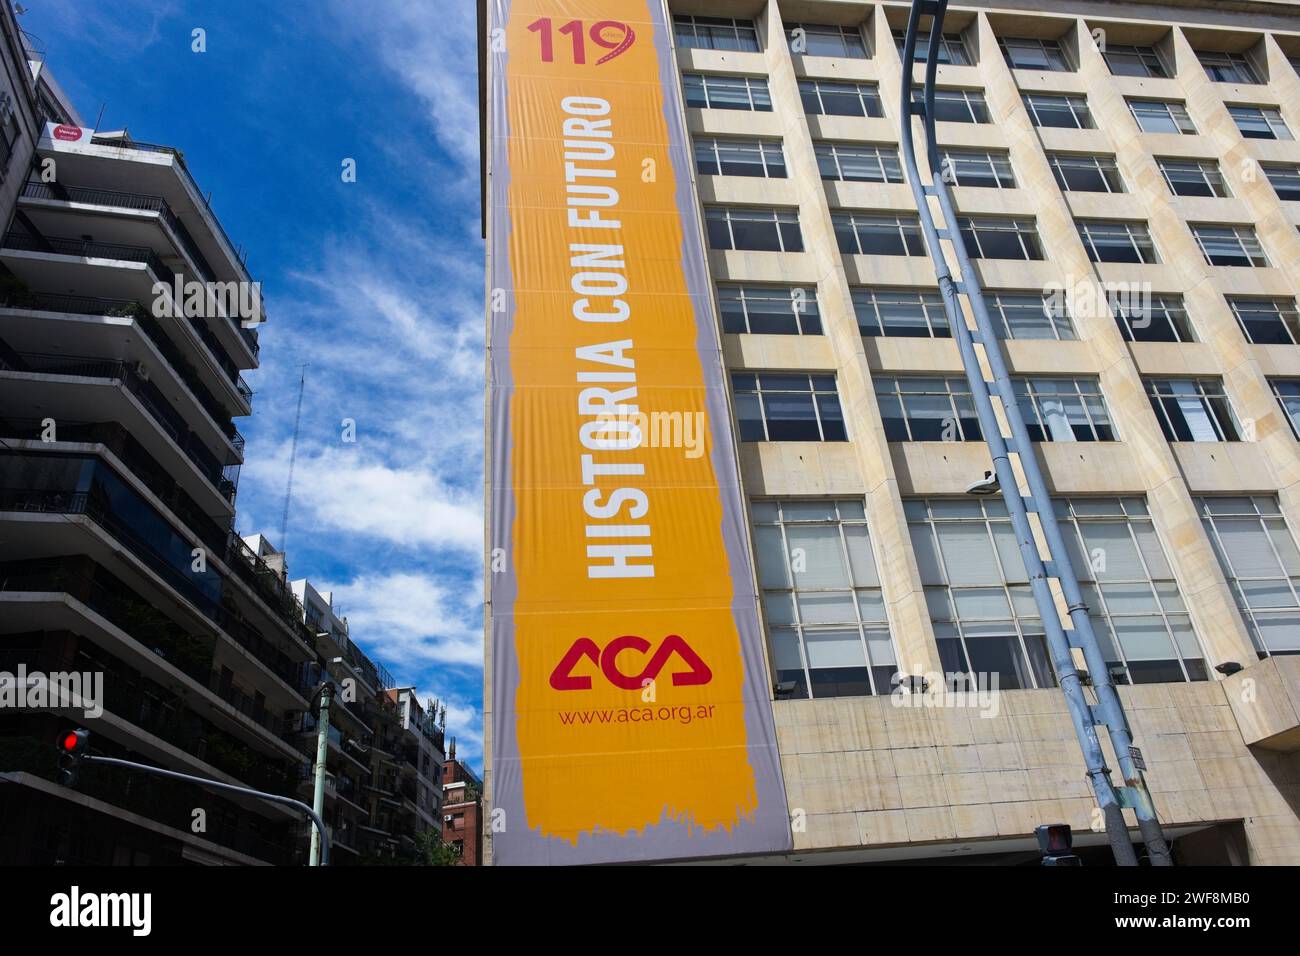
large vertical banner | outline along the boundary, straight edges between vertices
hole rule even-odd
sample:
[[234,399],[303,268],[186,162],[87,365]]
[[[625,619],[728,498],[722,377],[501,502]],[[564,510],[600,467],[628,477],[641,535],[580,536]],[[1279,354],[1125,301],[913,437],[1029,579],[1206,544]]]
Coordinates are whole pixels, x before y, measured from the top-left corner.
[[789,850],[790,839],[719,349],[668,19],[662,0],[492,0],[486,43],[490,77],[489,396],[489,703],[493,860],[503,865],[674,859]]

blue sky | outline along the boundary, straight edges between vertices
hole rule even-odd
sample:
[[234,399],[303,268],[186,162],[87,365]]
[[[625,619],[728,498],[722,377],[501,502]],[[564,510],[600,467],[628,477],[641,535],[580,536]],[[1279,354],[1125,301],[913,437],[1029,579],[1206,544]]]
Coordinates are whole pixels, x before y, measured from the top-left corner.
[[[245,375],[256,392],[253,417],[236,422],[248,440],[238,499],[238,532],[266,532],[279,547],[281,514],[300,364],[309,363],[287,546],[291,578],[309,577],[320,590],[331,589],[356,641],[398,677],[448,704],[448,734],[458,738],[459,754],[478,765],[481,757],[483,248],[480,237],[475,17],[471,0],[309,0],[270,3],[247,0],[24,0],[20,22],[46,52],[48,64],[90,127],[128,130],[135,139],[177,146],[233,241],[246,247],[250,271],[263,285],[269,321],[261,330],[262,368]],[[345,183],[340,176],[344,158],[356,159],[357,182]],[[356,420],[356,444],[341,441],[344,418]],[[206,53],[192,52],[192,30],[206,30]]]

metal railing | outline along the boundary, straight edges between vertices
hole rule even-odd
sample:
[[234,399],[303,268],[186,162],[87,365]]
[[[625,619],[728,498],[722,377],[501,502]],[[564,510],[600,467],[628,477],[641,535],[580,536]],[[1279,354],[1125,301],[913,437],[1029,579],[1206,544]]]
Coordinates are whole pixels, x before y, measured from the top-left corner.
[[[0,303],[0,307],[85,315],[138,317],[142,314],[153,318],[146,308],[135,300],[118,299],[54,293],[8,292]],[[201,319],[191,317],[190,321],[194,329],[208,348],[223,372],[250,405],[254,393],[244,380],[238,368],[229,357],[225,349]]]
[[216,281],[215,272],[198,248],[192,237],[163,197],[97,188],[64,185],[27,180],[20,194],[21,198],[68,202],[156,212],[172,231],[183,250],[190,258],[198,275],[206,281]]
[[[156,280],[164,281],[178,277],[179,273],[167,265],[152,248],[123,244],[57,237],[35,236],[12,230],[5,234],[2,244],[4,248],[26,251],[90,258],[113,259],[146,264],[153,273]],[[245,327],[239,319],[233,316],[225,316],[256,358],[260,353],[260,346],[254,329]]]
[[155,274],[155,278],[175,277],[176,273],[150,248],[124,244],[55,237],[35,236],[16,231],[10,231],[4,235],[3,244],[4,248],[90,258],[96,258],[145,263]]
[[[220,552],[230,531],[231,517],[224,526],[206,513],[125,427],[116,422],[89,422],[58,420],[52,439],[62,442],[104,445],[198,537],[213,551]],[[43,441],[50,436],[46,420],[3,418],[0,422],[0,436],[12,440]]]
[[[137,399],[153,419],[224,497],[228,497],[233,489],[224,486],[229,482],[224,473],[224,466],[235,462],[223,462],[214,455],[189,427],[183,416],[173,408],[157,387],[139,375],[131,365],[121,360],[10,351],[5,355],[0,355],[0,370],[114,380],[120,381]],[[241,456],[245,440],[231,425],[226,437]]]
[[174,147],[130,140],[92,136],[91,145],[103,146],[173,155],[177,160],[177,164],[206,210],[230,253],[231,260],[236,263],[245,280],[252,281],[245,262],[236,252],[236,246],[231,240],[187,166],[182,152]]

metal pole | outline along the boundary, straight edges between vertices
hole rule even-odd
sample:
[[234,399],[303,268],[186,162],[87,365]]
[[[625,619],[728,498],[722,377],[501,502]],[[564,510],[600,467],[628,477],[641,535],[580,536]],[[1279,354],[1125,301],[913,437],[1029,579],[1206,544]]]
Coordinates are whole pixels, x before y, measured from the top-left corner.
[[[313,810],[317,818],[322,814],[324,805],[324,788],[328,748],[329,708],[334,688],[332,682],[325,682],[320,688],[319,698],[317,743],[314,773]],[[323,829],[312,833],[309,860],[309,865],[313,866],[318,865],[320,843],[324,833]]]
[[126,760],[115,758],[88,755],[81,758],[83,763],[95,763],[122,767],[215,789],[246,794],[270,801],[295,807],[301,810],[311,818],[322,840],[321,866],[328,865],[329,855],[329,843],[322,818],[315,810],[298,800],[246,787],[235,785]]
[[[1096,731],[1099,722],[1108,728],[1153,865],[1173,865],[1148,790],[1131,754],[1131,734],[1089,617],[1023,417],[978,281],[958,229],[958,222],[941,168],[933,110],[937,61],[947,0],[913,0],[904,46],[901,106],[903,151],[906,168],[954,339],[959,348],[977,412],[1025,564],[1058,677],[1087,764],[1087,773],[1103,814],[1111,846],[1119,865],[1137,865],[1136,856],[1124,823],[1118,794],[1112,785]],[[1048,583],[1049,571],[1032,536],[1025,500],[1021,495],[974,346],[974,340],[961,311],[956,287],[943,254],[926,199],[927,194],[938,198],[982,345],[997,388],[1053,563],[1052,573],[1060,582],[1076,637],[1098,694],[1095,714],[1084,693]],[[925,74],[923,119],[932,186],[927,190],[921,183],[911,134],[913,62],[921,15],[932,15]]]

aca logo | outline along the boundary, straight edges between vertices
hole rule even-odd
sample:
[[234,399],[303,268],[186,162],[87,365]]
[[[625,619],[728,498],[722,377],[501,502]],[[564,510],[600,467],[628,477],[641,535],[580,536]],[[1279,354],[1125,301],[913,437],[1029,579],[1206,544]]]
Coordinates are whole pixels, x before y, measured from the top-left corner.
[[[624,635],[611,640],[603,649],[589,638],[578,638],[561,659],[550,676],[550,686],[557,691],[588,690],[592,688],[592,677],[572,673],[581,660],[588,659],[597,665],[605,679],[616,687],[627,690],[641,690],[649,680],[655,680],[672,659],[677,658],[671,676],[673,686],[707,685],[712,679],[712,671],[704,661],[680,635],[670,634],[655,648],[650,641],[635,635]],[[626,651],[634,651],[644,659],[649,654],[649,659],[639,673],[629,673],[621,667],[619,657]]]

